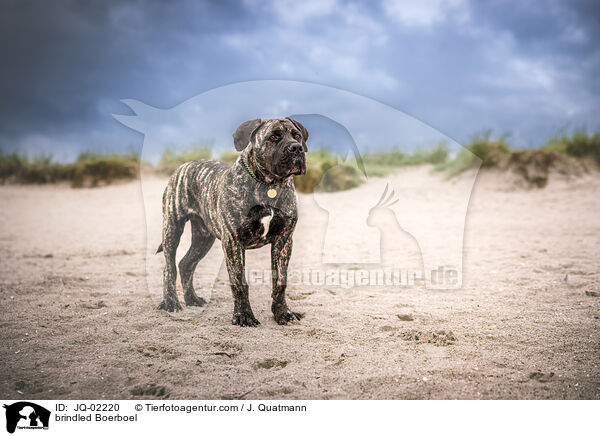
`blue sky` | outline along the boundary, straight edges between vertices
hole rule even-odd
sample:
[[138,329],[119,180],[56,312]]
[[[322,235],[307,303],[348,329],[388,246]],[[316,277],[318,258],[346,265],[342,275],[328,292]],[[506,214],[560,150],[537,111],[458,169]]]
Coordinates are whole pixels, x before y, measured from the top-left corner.
[[143,136],[118,123],[110,114],[131,114],[121,99],[134,99],[159,108],[171,108],[209,89],[242,81],[271,79],[303,81],[343,89],[385,103],[429,125],[459,142],[467,142],[473,133],[491,128],[496,134],[510,133],[512,142],[519,147],[538,146],[558,131],[584,127],[600,130],[600,3],[592,1],[481,1],[453,0],[411,1],[386,0],[366,2],[336,0],[208,2],[83,2],[67,1],[43,2],[8,0],[0,5],[0,51],[3,60],[0,72],[0,146],[4,149],[51,152],[59,159],[71,158],[75,152],[92,148],[115,150],[142,145]]

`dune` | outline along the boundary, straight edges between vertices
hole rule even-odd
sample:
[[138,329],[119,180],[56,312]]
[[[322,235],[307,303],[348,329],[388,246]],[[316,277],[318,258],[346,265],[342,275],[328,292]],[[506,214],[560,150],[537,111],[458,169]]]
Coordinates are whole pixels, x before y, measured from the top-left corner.
[[[551,178],[542,189],[517,189],[507,185],[505,175],[490,170],[479,175],[470,193],[474,173],[464,173],[448,181],[426,167],[409,167],[386,179],[371,179],[353,190],[317,195],[299,194],[300,219],[295,234],[291,268],[299,274],[288,286],[289,307],[306,315],[300,322],[279,327],[270,314],[270,282],[262,274],[269,264],[269,247],[248,253],[248,268],[251,272],[250,297],[260,327],[242,328],[231,325],[232,300],[222,266],[218,242],[199,266],[194,280],[199,294],[210,300],[208,306],[170,314],[155,309],[161,297],[162,255],[153,255],[160,238],[160,200],[167,178],[154,177],[92,189],[74,189],[60,185],[34,186],[0,186],[0,243],[1,355],[0,394],[6,398],[51,399],[151,398],[198,399],[600,399],[600,218],[600,176],[589,172],[575,178]],[[427,267],[426,250],[444,253],[457,237],[438,232],[468,203],[462,250],[461,288],[434,289],[421,283],[392,285],[355,282],[352,286],[300,279],[304,271],[354,271],[377,269],[378,262],[417,272]],[[378,215],[376,206],[386,185],[393,185],[396,203]],[[185,235],[178,255],[182,256],[190,237]],[[356,222],[365,224],[362,231],[356,231]]]

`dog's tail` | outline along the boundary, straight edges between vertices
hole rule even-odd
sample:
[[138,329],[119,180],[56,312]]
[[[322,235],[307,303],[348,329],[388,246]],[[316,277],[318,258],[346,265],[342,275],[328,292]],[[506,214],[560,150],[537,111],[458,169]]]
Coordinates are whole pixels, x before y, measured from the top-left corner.
[[157,254],[163,251],[163,247],[162,242],[158,247],[158,248],[155,254]]

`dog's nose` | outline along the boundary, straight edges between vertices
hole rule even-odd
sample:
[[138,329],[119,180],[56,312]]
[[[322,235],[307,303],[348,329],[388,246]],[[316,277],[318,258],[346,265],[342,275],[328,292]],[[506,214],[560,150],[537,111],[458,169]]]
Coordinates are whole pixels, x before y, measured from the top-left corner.
[[301,144],[296,142],[297,143],[293,143],[288,146],[289,152],[297,155],[302,153],[303,152],[303,148]]

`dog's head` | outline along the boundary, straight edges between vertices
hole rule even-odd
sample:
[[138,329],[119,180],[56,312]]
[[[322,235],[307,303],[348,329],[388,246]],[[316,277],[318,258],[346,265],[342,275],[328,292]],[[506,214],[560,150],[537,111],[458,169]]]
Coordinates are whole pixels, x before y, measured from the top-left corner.
[[307,151],[306,142],[308,138],[308,132],[302,124],[289,118],[273,119],[264,120],[258,119],[247,121],[241,124],[233,135],[235,147],[238,151],[246,150],[256,168],[266,176],[270,178],[283,178],[295,175],[306,174],[306,160],[305,155]]

